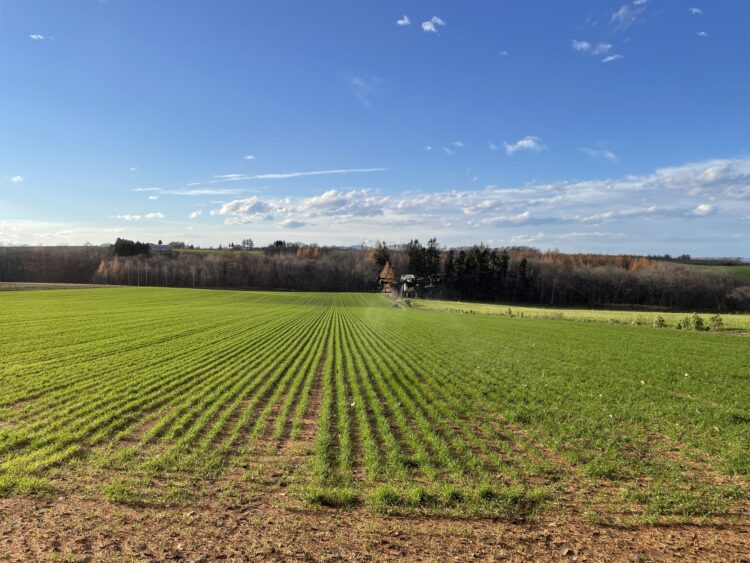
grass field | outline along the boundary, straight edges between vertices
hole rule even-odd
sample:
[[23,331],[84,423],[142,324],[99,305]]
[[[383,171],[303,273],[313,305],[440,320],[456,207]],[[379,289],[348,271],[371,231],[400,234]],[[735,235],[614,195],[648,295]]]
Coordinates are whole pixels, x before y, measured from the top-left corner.
[[712,265],[690,264],[678,264],[685,267],[721,271],[733,274],[743,279],[750,279],[750,264],[730,265]]
[[745,521],[750,464],[750,339],[729,334],[684,332],[631,326],[484,315],[460,315],[444,311],[392,306],[381,295],[241,292],[146,288],[0,292],[0,442],[0,496],[78,494],[131,506],[186,506],[207,497],[229,500],[274,489],[309,506],[363,507],[374,512],[496,517],[522,521],[575,506],[590,522]]
[[[603,322],[614,324],[653,326],[658,317],[663,318],[668,328],[675,328],[678,322],[693,315],[692,313],[680,312],[662,312],[623,310],[558,308],[535,306],[524,306],[433,300],[412,300],[410,306],[425,310],[462,314],[500,316],[522,318],[532,318],[552,320],[569,320],[583,322]],[[723,323],[723,329],[727,331],[746,332],[750,329],[750,314],[722,314],[721,318]],[[712,315],[703,313],[699,315],[708,329]]]

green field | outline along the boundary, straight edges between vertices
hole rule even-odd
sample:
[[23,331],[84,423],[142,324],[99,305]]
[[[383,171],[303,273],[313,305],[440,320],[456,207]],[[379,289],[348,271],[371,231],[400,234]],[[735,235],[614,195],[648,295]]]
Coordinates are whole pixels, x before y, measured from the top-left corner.
[[730,265],[713,265],[691,264],[682,264],[678,263],[678,265],[691,268],[706,269],[725,272],[728,273],[733,274],[741,278],[746,280],[750,279],[750,264]]
[[564,511],[573,506],[593,522],[616,520],[657,521],[727,518],[744,519],[750,472],[750,339],[732,334],[665,330],[633,326],[486,315],[462,315],[447,311],[393,306],[381,295],[243,292],[148,288],[0,292],[0,496],[57,494],[58,488],[127,505],[163,506],[189,504],[211,495],[222,498],[279,487],[308,506],[362,507],[376,511],[527,519],[547,511]]
[[[532,318],[552,320],[569,320],[583,322],[604,322],[612,324],[621,324],[647,326],[652,327],[659,316],[664,320],[667,328],[675,328],[678,322],[693,315],[692,313],[680,312],[666,312],[596,309],[555,308],[536,306],[524,306],[433,300],[412,300],[410,306],[425,310],[462,314],[500,316],[522,318]],[[723,330],[745,332],[750,330],[750,314],[721,314]],[[713,314],[699,314],[707,330]]]

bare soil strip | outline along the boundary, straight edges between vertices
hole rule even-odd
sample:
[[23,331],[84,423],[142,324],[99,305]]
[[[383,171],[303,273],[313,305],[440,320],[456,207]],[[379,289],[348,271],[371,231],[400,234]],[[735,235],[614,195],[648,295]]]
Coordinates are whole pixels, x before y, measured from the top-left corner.
[[694,561],[746,561],[750,550],[750,528],[745,525],[698,526],[693,525],[609,527],[582,522],[574,515],[564,513],[534,524],[518,524],[501,521],[414,517],[386,517],[364,510],[345,511],[323,509],[312,511],[290,505],[282,506],[269,497],[232,507],[216,503],[191,507],[163,508],[136,508],[73,495],[59,498],[0,498],[0,559],[7,561],[133,561],[354,560],[378,560],[399,559],[413,561],[456,560],[525,560],[630,561],[671,560]]

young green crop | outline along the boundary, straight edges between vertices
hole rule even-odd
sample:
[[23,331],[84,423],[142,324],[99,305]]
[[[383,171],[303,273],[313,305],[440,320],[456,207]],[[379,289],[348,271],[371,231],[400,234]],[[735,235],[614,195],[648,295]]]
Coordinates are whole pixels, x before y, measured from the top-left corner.
[[[611,516],[628,513],[647,520],[687,520],[737,512],[746,500],[750,463],[750,340],[731,331],[681,331],[629,325],[631,312],[562,312],[567,321],[550,318],[556,312],[491,306],[422,302],[416,307],[394,307],[381,295],[210,291],[155,288],[104,288],[100,289],[0,293],[0,326],[13,328],[0,333],[0,495],[49,494],[61,476],[74,483],[80,475],[101,474],[100,495],[116,503],[186,502],[180,483],[224,482],[242,478],[236,468],[254,466],[260,471],[284,463],[288,443],[302,444],[302,463],[294,462],[293,493],[314,503],[346,508],[362,503],[379,511],[527,518],[546,505],[550,510],[571,500],[571,491],[585,491],[587,502],[606,507]],[[723,316],[725,329],[745,327],[745,317]],[[581,322],[609,316],[619,319],[617,323]]]

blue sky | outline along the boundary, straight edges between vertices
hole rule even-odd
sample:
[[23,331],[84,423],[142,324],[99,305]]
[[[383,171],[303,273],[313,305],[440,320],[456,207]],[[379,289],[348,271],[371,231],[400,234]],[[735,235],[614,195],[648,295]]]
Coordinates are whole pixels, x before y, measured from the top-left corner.
[[218,245],[250,236],[261,244],[279,238],[321,243],[352,244],[379,239],[394,242],[436,236],[445,244],[523,244],[573,251],[749,255],[750,205],[750,3],[744,1],[666,0],[544,2],[530,1],[437,1],[317,2],[222,0],[0,0],[0,244],[98,244],[118,237]]

